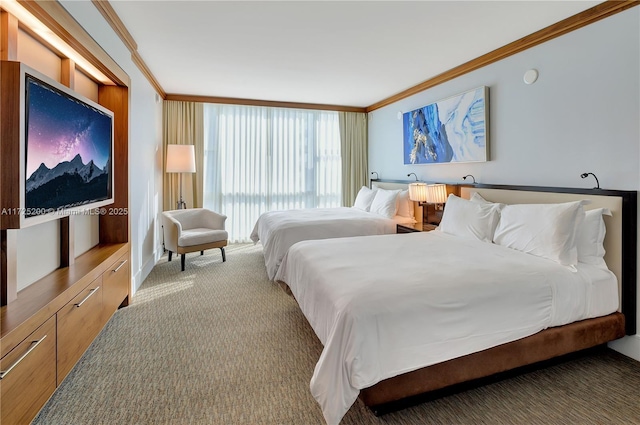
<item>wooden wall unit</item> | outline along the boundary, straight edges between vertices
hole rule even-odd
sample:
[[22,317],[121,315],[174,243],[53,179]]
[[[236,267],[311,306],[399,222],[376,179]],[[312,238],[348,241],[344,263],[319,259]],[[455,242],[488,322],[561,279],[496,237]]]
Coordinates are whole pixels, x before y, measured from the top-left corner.
[[114,182],[114,203],[107,207],[107,214],[100,216],[100,241],[106,243],[117,243],[129,240],[128,205],[128,143],[121,142],[128,140],[128,105],[129,99],[127,87],[111,86],[101,86],[98,91],[99,101],[101,105],[114,112],[114,137],[115,141],[113,157],[113,164],[116,175]]
[[[18,215],[5,214],[0,216],[0,261],[0,295],[3,303],[0,313],[0,423],[28,423],[32,420],[70,371],[116,310],[129,304],[131,295],[128,161],[129,105],[128,77],[104,52],[97,52],[95,44],[89,43],[80,51],[89,53],[92,64],[99,58],[109,58],[97,67],[113,78],[114,85],[98,86],[98,103],[114,112],[114,139],[113,166],[115,203],[104,207],[106,213],[99,218],[99,244],[76,258],[74,252],[74,217],[60,217],[60,267],[18,292],[16,288],[17,236],[21,230]],[[10,107],[22,89],[18,62],[2,62],[0,73],[0,179],[0,207],[19,198],[20,188],[19,180],[21,117],[21,108]],[[13,16],[0,10],[0,45],[2,61],[16,61],[18,26]],[[73,89],[76,70],[73,60],[63,57],[61,61],[60,82]],[[44,22],[55,21],[48,13],[61,14],[60,5],[28,3]],[[72,45],[79,46],[76,38]]]

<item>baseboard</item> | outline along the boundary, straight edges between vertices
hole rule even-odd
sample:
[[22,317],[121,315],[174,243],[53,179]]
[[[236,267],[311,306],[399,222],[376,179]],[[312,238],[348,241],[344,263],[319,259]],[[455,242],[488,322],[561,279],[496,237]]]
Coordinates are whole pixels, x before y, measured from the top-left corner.
[[608,347],[624,355],[634,359],[640,361],[640,335],[631,335],[608,343]]
[[162,249],[157,249],[151,257],[147,260],[143,266],[133,277],[133,294],[135,294],[139,288],[161,257],[163,253]]

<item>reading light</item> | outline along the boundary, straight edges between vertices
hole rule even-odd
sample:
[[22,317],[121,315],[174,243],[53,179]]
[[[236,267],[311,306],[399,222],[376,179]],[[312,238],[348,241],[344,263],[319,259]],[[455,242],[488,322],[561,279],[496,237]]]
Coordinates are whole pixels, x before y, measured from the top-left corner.
[[415,181],[418,181],[417,175],[414,173],[410,173],[406,175],[408,176],[406,177],[411,177],[409,176],[414,175],[415,179]]
[[415,182],[417,183],[411,183],[407,186],[409,186],[409,197],[411,201],[418,202],[419,206],[423,206],[428,200],[427,189],[427,183]]
[[599,182],[595,174],[589,172],[587,173],[583,173],[579,176],[584,179],[590,175],[592,175],[596,181],[597,185],[594,189],[600,189]]
[[379,179],[378,174],[377,172],[373,171],[372,170],[371,175],[375,174],[376,175],[375,178],[376,180]]
[[473,184],[476,184],[476,181],[474,176],[470,174],[463,176],[462,179],[465,180],[468,178],[466,177],[471,177],[473,180]]
[[177,209],[186,209],[186,204],[183,200],[182,193],[182,173],[192,173],[196,172],[195,159],[195,152],[194,145],[183,145],[169,144],[167,147],[166,170],[167,173],[179,173],[179,199],[177,202]]

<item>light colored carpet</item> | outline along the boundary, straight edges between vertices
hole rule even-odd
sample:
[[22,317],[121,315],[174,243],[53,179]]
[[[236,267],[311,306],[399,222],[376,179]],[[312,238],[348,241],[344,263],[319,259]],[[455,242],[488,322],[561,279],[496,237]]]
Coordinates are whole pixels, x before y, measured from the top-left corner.
[[[181,273],[179,259],[168,263],[165,255],[140,288],[132,305],[117,312],[33,422],[37,424],[323,424],[322,414],[309,389],[309,382],[322,347],[293,299],[267,279],[261,246],[233,245],[227,248],[227,261],[222,263],[219,249],[206,252],[204,256],[188,254],[186,271]],[[377,418],[358,401],[343,419],[345,424],[640,424],[640,364],[612,351],[605,351],[382,416]]]

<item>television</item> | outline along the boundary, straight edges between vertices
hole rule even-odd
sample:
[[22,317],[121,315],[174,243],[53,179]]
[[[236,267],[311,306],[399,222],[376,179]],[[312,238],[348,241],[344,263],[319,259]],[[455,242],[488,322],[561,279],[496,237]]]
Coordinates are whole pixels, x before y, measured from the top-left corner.
[[[9,180],[19,187],[12,188],[9,196],[2,195],[2,216],[13,216],[3,228],[19,228],[70,215],[85,214],[101,214],[101,207],[114,202],[113,154],[114,150],[114,114],[107,109],[51,79],[20,63],[14,81],[19,79],[19,92],[15,89],[13,105],[19,105],[20,114],[15,113],[13,123],[2,124],[12,126],[12,137],[3,137],[3,155],[12,148],[4,144],[19,144],[19,150],[7,156],[19,159],[20,164],[11,171],[3,170],[3,186]],[[20,168],[16,182],[15,169]]]

